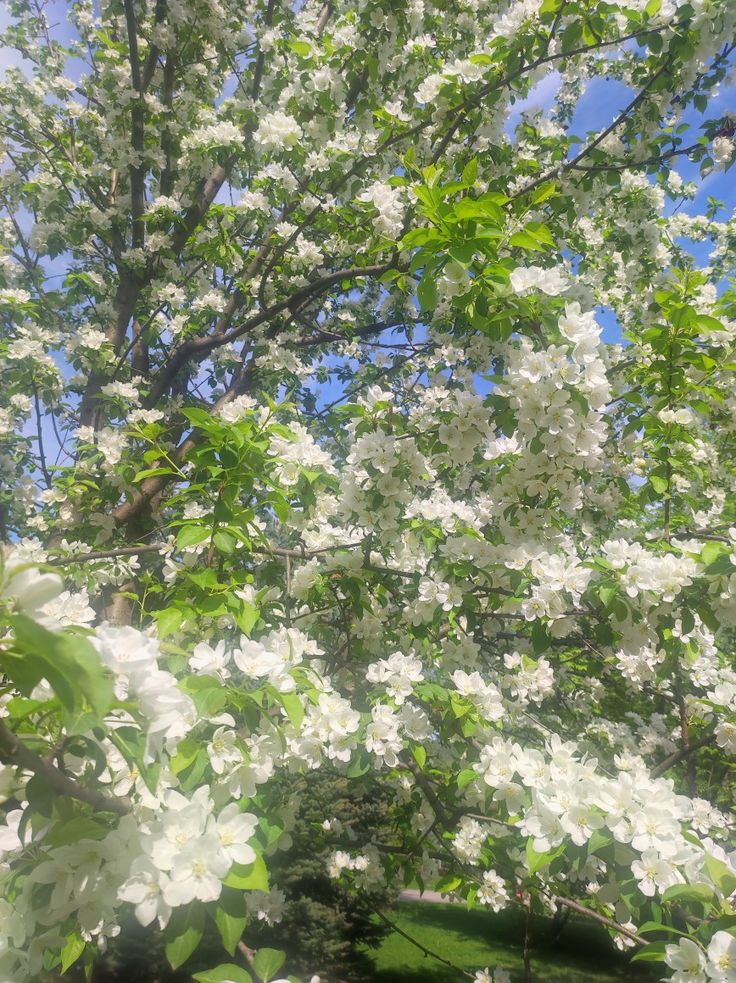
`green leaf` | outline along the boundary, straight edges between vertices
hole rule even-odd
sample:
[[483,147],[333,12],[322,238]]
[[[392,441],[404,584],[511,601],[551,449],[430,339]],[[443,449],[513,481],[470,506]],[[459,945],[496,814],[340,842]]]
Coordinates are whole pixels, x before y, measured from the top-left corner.
[[669,943],[665,941],[657,941],[645,946],[632,956],[631,961],[655,961],[659,962],[664,960],[665,948]]
[[554,246],[555,242],[554,238],[548,227],[542,223],[538,222],[530,222],[525,227],[524,231],[531,236],[538,242],[548,246]]
[[467,266],[471,263],[477,248],[477,244],[474,240],[470,242],[463,242],[453,243],[448,250],[450,256],[462,265]]
[[463,789],[473,781],[477,777],[476,772],[471,769],[462,769],[457,776],[457,783],[458,789]]
[[304,717],[304,709],[297,693],[279,693],[278,698],[285,710],[290,721],[295,728],[299,728]]
[[227,877],[223,882],[225,886],[243,890],[258,890],[266,892],[269,890],[267,867],[261,856],[257,856],[255,861],[249,865],[234,864]]
[[548,650],[550,646],[550,637],[545,624],[537,619],[532,626],[531,637],[534,654],[537,655]]
[[423,227],[410,230],[402,239],[400,245],[402,250],[406,250],[424,246],[431,242],[437,242],[441,241],[440,237],[436,230],[428,227]]
[[693,613],[689,608],[683,608],[681,618],[683,632],[687,634],[691,633],[695,626],[695,621]]
[[61,962],[61,974],[65,973],[77,960],[81,956],[85,949],[85,942],[76,934],[68,935],[66,943],[62,949],[60,954]]
[[608,832],[598,829],[593,831],[587,845],[589,855],[593,854],[609,845],[614,841],[612,837]]
[[454,715],[458,719],[460,719],[468,714],[473,708],[473,707],[466,699],[454,692],[450,692],[450,705]]
[[221,711],[227,702],[226,690],[222,683],[216,678],[208,676],[197,676],[187,675],[181,678],[179,686],[191,696],[200,715],[204,717],[215,715]]
[[651,920],[646,922],[638,927],[637,932],[641,935],[645,935],[651,932],[665,932],[671,934],[676,934],[686,938],[689,937],[689,933],[681,931],[670,926],[664,924],[660,921]]
[[274,977],[284,963],[286,958],[284,952],[265,947],[257,950],[253,960],[253,967],[260,977],[266,983]]
[[193,974],[193,979],[201,983],[252,983],[252,976],[244,969],[234,964],[226,963],[228,964],[222,964],[212,969]]
[[161,611],[155,612],[157,623],[158,637],[162,639],[176,632],[181,626],[183,619],[183,615],[181,611],[175,608],[167,608]]
[[220,429],[217,420],[211,416],[208,412],[200,408],[185,408],[180,411],[189,421],[194,426],[211,431]]
[[53,827],[48,835],[44,837],[44,841],[48,846],[57,847],[77,842],[82,839],[100,840],[109,832],[109,828],[88,817],[78,814],[69,820],[57,823]]
[[412,748],[412,754],[417,763],[419,767],[423,769],[426,763],[426,749],[421,746],[416,746]]
[[563,853],[565,849],[565,843],[561,844],[557,847],[549,851],[543,853],[539,853],[534,849],[532,837],[527,840],[526,849],[527,860],[530,874],[534,875],[541,869],[546,866]]
[[357,778],[369,772],[372,766],[371,761],[367,754],[358,753],[354,754],[346,772],[348,778]]
[[434,309],[438,302],[438,292],[434,273],[426,270],[419,284],[417,290],[417,295],[422,311],[428,311]]
[[222,893],[214,912],[213,917],[221,937],[224,948],[230,955],[234,955],[239,941],[242,937],[247,921],[247,914],[245,896],[242,891],[227,887],[223,887]]
[[736,878],[727,865],[723,862],[706,852],[705,857],[705,863],[706,869],[716,885],[725,897],[729,897],[736,889]]
[[462,179],[469,187],[476,181],[478,172],[478,157],[473,157],[465,167],[462,172]]
[[301,57],[308,57],[311,53],[311,45],[306,41],[293,39],[288,41],[289,48]]
[[259,609],[244,601],[239,603],[234,613],[236,621],[240,630],[244,635],[249,636],[260,615]]
[[27,783],[25,789],[25,796],[35,812],[45,816],[51,816],[55,801],[57,797],[48,784],[40,775],[33,775]]
[[461,877],[453,874],[447,874],[439,879],[434,886],[435,890],[443,894],[448,894],[454,891],[462,885],[463,881]]
[[165,953],[171,967],[175,969],[182,965],[197,948],[203,936],[205,915],[204,908],[197,903],[175,908],[165,931]]
[[176,538],[176,544],[179,548],[183,548],[201,543],[210,537],[211,531],[209,527],[196,525],[188,525],[182,527],[179,531]]
[[162,475],[166,475],[174,473],[170,467],[155,467],[153,468],[144,469],[136,473],[132,480],[134,484],[139,482],[147,478]]
[[[45,676],[64,706],[72,713],[83,709],[83,696],[98,718],[102,718],[111,706],[114,694],[112,680],[106,673],[97,653],[91,644],[81,635],[64,632],[50,632],[26,616],[17,613],[7,619],[14,632],[16,643],[23,651],[22,658],[6,658],[5,653],[0,655],[0,664],[10,677],[15,680],[15,670],[20,668],[18,685],[27,684],[29,670],[36,683]],[[28,663],[21,668],[16,665],[18,661]]]
[[509,242],[511,246],[522,248],[526,250],[543,251],[545,247],[526,231],[520,231],[510,235]]
[[548,199],[556,194],[556,184],[552,181],[539,186],[534,192],[531,199],[532,204],[538,204]]
[[599,587],[597,593],[606,610],[609,610],[618,595],[618,586],[614,585],[615,586],[603,586]]
[[662,900],[666,902],[685,900],[688,901],[695,901],[709,904],[715,900],[713,889],[707,885],[703,884],[677,884],[666,889],[662,896]]
[[236,540],[233,535],[225,531],[220,530],[213,535],[213,543],[218,550],[227,554],[233,553],[236,547]]
[[666,477],[654,474],[649,475],[649,481],[652,487],[659,495],[667,492],[669,486],[669,482]]
[[700,560],[705,566],[709,566],[716,561],[722,556],[730,552],[726,545],[719,542],[711,541],[705,544],[702,549],[700,555]]

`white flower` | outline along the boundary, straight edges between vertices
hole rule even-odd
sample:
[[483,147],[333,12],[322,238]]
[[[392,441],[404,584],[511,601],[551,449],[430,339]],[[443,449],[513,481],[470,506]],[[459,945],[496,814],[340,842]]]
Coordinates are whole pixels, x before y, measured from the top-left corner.
[[211,812],[211,803],[209,799],[209,789],[203,785],[189,799],[175,790],[168,790],[163,799],[164,808],[159,814],[156,826],[144,845],[158,870],[170,871],[179,852],[190,843],[198,841],[203,837]]
[[250,813],[242,813],[237,803],[230,803],[220,813],[214,822],[211,820],[208,829],[214,831],[218,839],[220,848],[229,861],[244,865],[252,863],[256,858],[256,853],[247,843],[252,837],[258,821],[256,816]]
[[481,852],[488,836],[488,828],[481,825],[478,821],[466,816],[461,819],[460,827],[453,839],[453,846],[458,856],[463,862],[473,864],[477,863],[481,856]]
[[315,737],[326,752],[328,757],[346,762],[350,760],[351,753],[357,745],[357,739],[353,736],[360,724],[360,714],[352,708],[348,701],[334,693],[321,693],[318,699],[317,705],[309,708],[302,729],[302,736],[306,738]]
[[148,856],[140,856],[132,863],[130,876],[118,890],[118,899],[135,904],[135,917],[142,926],[147,926],[157,917],[160,929],[165,926],[170,916],[171,906],[164,900],[163,892],[169,883],[168,875],[159,870]]
[[286,905],[286,895],[279,888],[271,888],[270,892],[256,891],[250,891],[246,893],[245,898],[248,911],[256,916],[258,920],[265,921],[267,925],[272,926],[282,921]]
[[658,851],[660,855],[666,856],[673,851],[673,845],[680,836],[680,824],[677,818],[664,808],[655,804],[644,807],[632,817],[633,834],[631,843],[635,850],[643,852],[650,849]]
[[0,861],[4,861],[6,854],[22,849],[23,843],[18,832],[20,823],[24,814],[24,809],[16,809],[6,813],[3,817],[3,822],[0,826]]
[[707,949],[707,972],[713,983],[736,983],[736,937],[727,931],[718,931],[714,935]]
[[254,141],[265,149],[277,150],[294,147],[303,137],[303,132],[295,118],[279,110],[262,117],[254,134]]
[[219,727],[214,733],[207,747],[210,764],[215,774],[221,775],[233,767],[242,763],[243,757],[241,751],[235,744],[236,736],[235,732],[225,727]]
[[593,806],[575,803],[561,818],[562,828],[570,837],[575,844],[580,846],[587,842],[594,830],[602,828],[605,824],[603,817]]
[[191,131],[182,141],[182,149],[186,151],[211,146],[233,146],[242,145],[244,138],[242,131],[230,121],[221,121],[221,122],[208,124]]
[[131,402],[135,404],[139,402],[140,396],[137,387],[131,383],[127,383],[120,381],[116,381],[105,385],[101,388],[101,392],[105,395],[115,398],[119,398]]
[[176,679],[171,673],[161,670],[150,671],[143,679],[137,679],[134,687],[141,711],[148,720],[148,740],[146,758],[153,760],[152,747],[160,747],[165,744],[171,752],[176,742],[187,735],[196,722],[197,716],[194,704],[190,697],[179,688]]
[[512,272],[510,278],[511,286],[516,293],[525,293],[531,290],[539,290],[551,296],[555,296],[567,289],[568,283],[566,276],[558,269],[546,269],[536,266],[519,267]]
[[233,651],[233,660],[238,668],[248,676],[255,678],[280,675],[287,664],[280,652],[270,651],[259,641],[242,637],[240,641],[240,647]]
[[170,880],[163,890],[164,901],[173,907],[189,903],[196,899],[205,902],[216,901],[220,896],[222,889],[222,880],[226,877],[231,865],[231,861],[222,848],[219,837],[212,831],[189,841],[175,856],[170,874]]
[[483,873],[483,882],[477,894],[477,899],[480,904],[488,905],[495,912],[502,910],[506,905],[509,899],[509,895],[503,880],[494,870],[488,870]]
[[693,941],[689,939],[680,939],[677,944],[667,945],[665,949],[665,964],[676,971],[671,978],[671,983],[706,983],[705,967],[706,963],[704,954],[700,947]]
[[386,764],[390,767],[395,767],[398,763],[398,755],[403,745],[399,735],[400,725],[400,718],[388,704],[377,703],[373,706],[371,713],[372,721],[367,725],[365,738],[366,750],[384,759]]
[[96,615],[94,610],[89,603],[89,596],[85,590],[74,594],[69,591],[64,591],[56,597],[42,606],[41,612],[46,624],[58,626],[79,625],[89,624],[95,620]]
[[26,564],[15,551],[6,547],[4,556],[0,557],[0,601],[15,603],[20,611],[49,628],[59,627],[55,619],[44,615],[43,610],[44,606],[52,602],[63,590],[64,585],[61,577],[54,573],[42,573],[37,567]]
[[476,705],[487,720],[492,721],[501,719],[505,714],[501,692],[493,683],[486,683],[479,672],[475,671],[469,674],[462,670],[456,670],[452,675],[453,682],[458,692],[472,701]]
[[404,212],[404,205],[401,198],[400,190],[382,182],[375,182],[363,191],[358,197],[358,201],[369,203],[376,209],[376,214],[373,219],[373,227],[376,232],[391,239],[397,238],[401,234]]
[[221,640],[212,648],[207,642],[200,642],[194,648],[189,660],[189,665],[192,670],[201,674],[214,676],[222,680],[230,678],[230,670],[226,667],[231,658],[231,653],[225,649],[225,641]]
[[724,136],[718,136],[714,138],[712,148],[713,158],[716,170],[724,169],[730,162],[736,151],[736,141],[732,138]]
[[0,290],[0,303],[5,304],[16,303],[21,304],[26,303],[30,300],[31,295],[28,291],[17,288],[4,288]]
[[396,652],[387,659],[381,660],[369,666],[366,673],[366,679],[371,682],[385,683],[388,692],[396,701],[399,705],[403,704],[406,698],[412,694],[413,684],[423,680],[422,664],[420,660],[412,656],[407,656],[400,652]]
[[256,405],[256,401],[250,396],[244,394],[236,397],[220,408],[219,415],[222,420],[229,423],[236,423],[252,412]]
[[640,860],[634,861],[631,866],[632,872],[639,882],[639,889],[646,896],[653,897],[658,889],[661,893],[675,883],[682,883],[683,879],[679,874],[676,867],[666,860],[661,858],[656,850],[650,849],[643,852]]

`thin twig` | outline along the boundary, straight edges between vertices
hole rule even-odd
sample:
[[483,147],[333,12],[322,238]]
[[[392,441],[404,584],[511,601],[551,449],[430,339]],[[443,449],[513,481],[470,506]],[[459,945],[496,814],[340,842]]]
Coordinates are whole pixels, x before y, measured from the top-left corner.
[[[170,551],[171,547],[167,544],[148,544],[79,553],[58,557],[51,557],[45,562],[55,566],[62,566],[124,556],[131,556],[143,553],[164,552]],[[263,547],[253,546],[249,547],[250,552],[262,555],[271,555],[290,558],[307,559],[326,553],[354,549],[360,546],[360,543],[346,543],[312,550],[281,547],[270,545]],[[387,568],[385,572],[396,572]]]
[[441,955],[425,946],[402,929],[383,914],[379,909],[374,907],[373,909],[380,919],[395,932],[400,935],[416,947],[422,951],[425,955],[437,960],[447,966],[471,979],[475,979],[474,975],[467,972]]
[[51,488],[52,483],[50,474],[47,467],[46,458],[43,439],[40,403],[36,386],[32,380],[36,424],[37,430],[37,439],[39,450],[39,455],[41,468],[47,488]]

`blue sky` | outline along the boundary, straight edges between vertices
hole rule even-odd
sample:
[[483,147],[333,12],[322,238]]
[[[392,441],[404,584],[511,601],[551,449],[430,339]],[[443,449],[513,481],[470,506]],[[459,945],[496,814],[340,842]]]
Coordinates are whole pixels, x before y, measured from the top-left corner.
[[[721,221],[729,219],[736,208],[736,165],[729,172],[715,171],[701,179],[698,163],[693,163],[684,156],[673,160],[673,167],[686,182],[694,182],[699,186],[697,195],[683,204],[666,198],[665,214],[670,215],[676,210],[689,215],[697,215],[705,212],[709,196],[724,202],[724,207],[716,217]],[[577,105],[570,131],[581,137],[599,131],[615,119],[632,98],[632,90],[618,80],[596,78],[590,81]],[[548,111],[553,107],[561,76],[553,72],[534,88],[527,98],[517,103],[513,108],[505,129],[511,135],[525,110],[539,110]],[[731,113],[736,119],[736,83],[718,86],[708,104],[707,119]],[[616,318],[610,310],[599,309],[598,319],[603,328],[602,335],[604,342],[619,343],[623,340]],[[683,136],[687,144],[695,143],[702,134],[701,125],[705,117],[691,107],[683,116],[681,122],[689,123],[691,130]],[[708,262],[709,244],[680,240],[701,266]]]

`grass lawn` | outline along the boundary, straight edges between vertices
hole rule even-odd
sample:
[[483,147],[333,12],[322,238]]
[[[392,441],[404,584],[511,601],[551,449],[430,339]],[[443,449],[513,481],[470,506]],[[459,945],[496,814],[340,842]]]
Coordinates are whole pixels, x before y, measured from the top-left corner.
[[[517,912],[503,912],[496,915],[484,910],[467,911],[462,906],[409,902],[398,904],[388,917],[405,932],[465,971],[501,966],[510,972],[513,983],[520,983],[524,980],[521,953],[522,922]],[[535,983],[622,983],[626,980],[650,983],[662,974],[636,963],[631,965],[614,950],[604,930],[576,921],[567,923],[556,943],[551,937],[551,922],[540,919],[532,922],[531,943],[532,976]],[[423,953],[395,931],[379,947],[368,954],[375,968],[369,979],[377,983],[467,983],[467,977]]]

